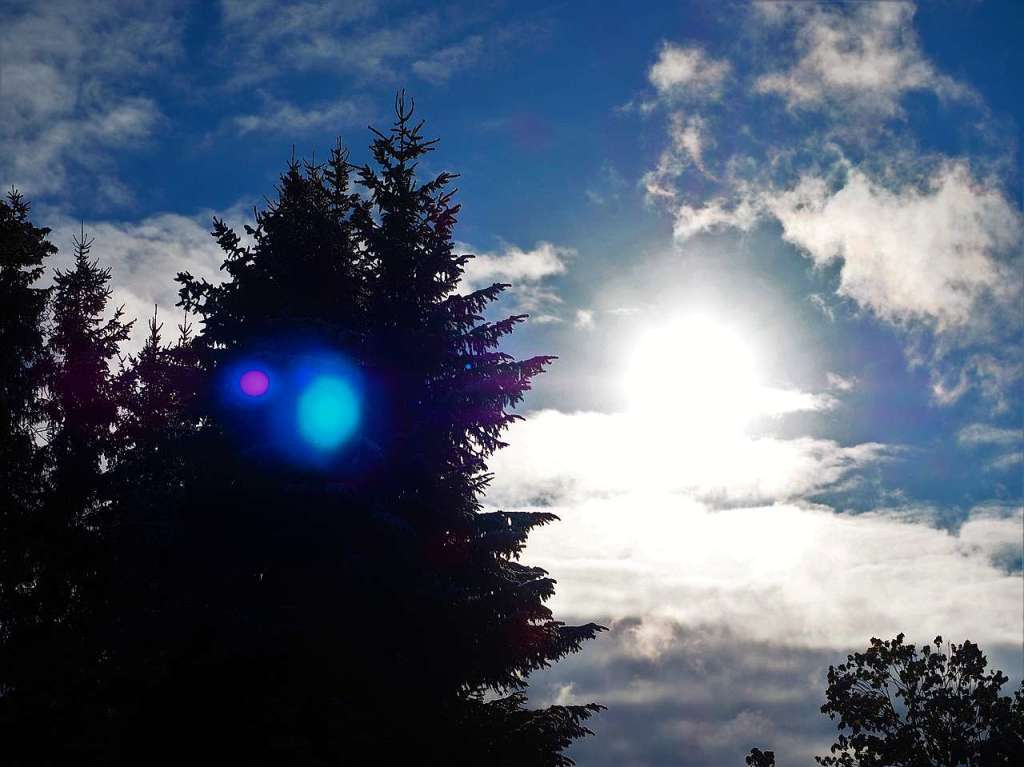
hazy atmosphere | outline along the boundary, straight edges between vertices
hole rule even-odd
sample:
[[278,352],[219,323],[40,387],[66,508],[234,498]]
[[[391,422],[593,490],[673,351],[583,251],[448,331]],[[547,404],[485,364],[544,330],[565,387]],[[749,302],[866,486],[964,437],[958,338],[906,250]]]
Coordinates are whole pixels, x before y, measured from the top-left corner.
[[771,746],[782,765],[809,764],[831,744],[836,724],[820,714],[828,668],[876,637],[977,642],[1015,688],[1024,676],[1024,388],[1024,302],[1020,76],[1024,6],[1017,2],[522,2],[424,3],[365,0],[76,3],[0,1],[0,187],[18,187],[67,267],[82,226],[94,241],[91,254],[111,269],[112,304],[138,319],[123,353],[140,350],[155,303],[168,330],[182,318],[175,275],[184,271],[217,283],[224,254],[210,233],[215,215],[240,232],[264,208],[290,158],[324,161],[339,140],[357,164],[368,162],[369,125],[384,131],[393,123],[395,93],[404,88],[436,149],[421,159],[417,174],[457,173],[455,250],[471,254],[459,291],[512,284],[486,315],[530,314],[502,348],[518,357],[558,356],[515,410],[521,415],[487,465],[494,478],[482,501],[487,510],[552,512],[561,520],[533,532],[521,560],[545,568],[558,583],[549,605],[559,620],[608,626],[578,653],[530,677],[531,705],[599,703],[607,706],[566,753],[584,767],[739,767],[752,746]]

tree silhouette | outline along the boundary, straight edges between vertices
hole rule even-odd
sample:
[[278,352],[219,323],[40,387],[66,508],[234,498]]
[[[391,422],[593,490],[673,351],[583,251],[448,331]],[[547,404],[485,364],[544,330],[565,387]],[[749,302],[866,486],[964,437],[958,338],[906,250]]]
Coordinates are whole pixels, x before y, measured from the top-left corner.
[[942,637],[934,639],[934,650],[926,644],[919,651],[900,634],[893,640],[872,639],[867,652],[849,655],[846,663],[829,668],[825,705],[821,711],[837,721],[840,732],[829,756],[816,758],[819,764],[836,766],[871,765],[902,767],[922,767],[939,764],[948,765],[980,766],[1017,764],[1024,753],[1024,686],[1011,698],[999,694],[1008,677],[998,670],[987,672],[987,659],[975,643],[950,644],[948,657],[942,650]]
[[[531,383],[552,358],[514,359],[498,346],[526,316],[485,321],[483,314],[507,286],[499,283],[464,296],[457,288],[469,256],[454,253],[451,236],[457,213],[449,172],[419,184],[416,164],[431,149],[402,94],[391,132],[374,134],[372,164],[355,168],[339,146],[323,164],[290,162],[276,193],[243,238],[216,219],[213,233],[224,252],[226,281],[216,285],[181,274],[181,305],[200,321],[198,335],[184,327],[176,344],[166,346],[155,314],[143,349],[116,368],[115,358],[130,329],[119,310],[108,318],[110,273],[89,258],[91,239],[76,239],[74,267],[56,272],[49,332],[44,333],[47,292],[32,286],[51,247],[16,194],[0,210],[0,289],[12,310],[1,319],[3,479],[0,519],[0,747],[10,764],[320,764],[570,765],[564,752],[600,705],[529,707],[525,692],[529,674],[575,651],[602,627],[563,625],[545,605],[555,588],[546,572],[518,561],[531,529],[557,519],[549,513],[484,512],[480,498],[490,479],[486,465]],[[335,450],[300,444],[283,424],[296,412],[284,381],[340,366],[358,383],[362,410],[353,438]],[[274,375],[267,400],[244,400],[232,375],[254,361]]]
[[773,751],[763,751],[757,748],[753,748],[745,760],[748,767],[775,767],[775,759]]
[[35,437],[41,421],[40,369],[44,354],[44,323],[49,290],[34,286],[43,274],[45,260],[57,251],[47,239],[50,230],[34,226],[29,219],[30,207],[14,189],[0,203],[0,377],[0,724],[13,713],[8,702],[17,673],[23,659],[14,647],[15,638],[31,628],[37,616],[32,586],[38,571],[38,546],[33,546],[33,535],[44,497],[40,481],[43,469],[43,459]]
[[[213,231],[225,254],[226,281],[218,286],[181,274],[182,305],[202,321],[202,331],[191,345],[208,386],[197,397],[190,417],[199,428],[177,448],[188,472],[167,573],[173,573],[181,642],[169,652],[167,682],[145,722],[172,722],[194,742],[235,761],[369,764],[566,765],[565,746],[588,732],[583,724],[598,705],[527,708],[527,675],[576,650],[601,627],[562,625],[544,604],[555,588],[545,571],[518,562],[530,529],[556,520],[548,513],[483,512],[479,497],[489,481],[485,459],[502,446],[501,433],[518,417],[511,412],[551,357],[516,360],[497,346],[525,316],[485,322],[481,314],[507,286],[499,284],[462,296],[457,285],[470,256],[453,253],[452,232],[457,213],[448,172],[418,184],[416,164],[435,144],[424,139],[403,96],[398,96],[396,125],[372,142],[373,164],[354,169],[365,194],[352,191],[347,153],[337,147],[323,165],[290,163],[273,202],[257,214],[248,245],[219,219]],[[357,436],[337,455],[299,461],[254,411],[225,402],[217,381],[240,360],[256,359],[274,371],[305,364],[326,350],[347,360],[365,383],[365,407]]]
[[110,365],[131,327],[121,321],[121,309],[106,319],[110,274],[88,258],[91,242],[83,233],[75,242],[75,266],[55,273],[52,306],[52,325],[42,355],[32,369],[36,396],[40,396],[42,425],[33,481],[37,489],[37,502],[21,504],[22,520],[16,545],[29,579],[5,581],[22,596],[20,613],[4,627],[2,719],[9,750],[17,754],[17,744],[32,744],[41,762],[56,744],[67,755],[88,752],[92,719],[103,715],[94,708],[98,679],[102,678],[103,649],[92,642],[91,626],[102,601],[100,541],[110,500],[104,488],[103,464],[111,457],[117,416]]
[[[948,656],[943,650],[942,637],[935,637],[934,647],[905,644],[902,632],[892,640],[873,639],[866,652],[849,655],[846,662],[829,668],[825,703],[820,710],[838,723],[839,733],[827,756],[816,757],[816,762],[827,767],[932,767],[939,764],[954,767],[990,767],[1019,764],[1024,754],[1024,683],[1012,697],[999,695],[1008,678],[999,670],[987,671],[988,660],[975,643],[950,644]],[[754,748],[745,762],[752,767],[774,766],[774,753]]]

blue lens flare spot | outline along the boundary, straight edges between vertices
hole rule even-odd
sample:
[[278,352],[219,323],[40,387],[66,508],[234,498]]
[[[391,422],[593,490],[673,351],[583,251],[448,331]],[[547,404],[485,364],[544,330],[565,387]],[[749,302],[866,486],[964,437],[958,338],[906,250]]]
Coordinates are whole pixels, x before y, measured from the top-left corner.
[[242,393],[249,397],[260,397],[268,392],[270,384],[269,376],[263,370],[255,369],[251,369],[243,372],[239,379],[239,387]]
[[327,451],[336,449],[351,436],[359,422],[359,400],[355,390],[345,379],[336,376],[322,375],[313,379],[300,395],[297,405],[298,428],[302,437],[316,448]]

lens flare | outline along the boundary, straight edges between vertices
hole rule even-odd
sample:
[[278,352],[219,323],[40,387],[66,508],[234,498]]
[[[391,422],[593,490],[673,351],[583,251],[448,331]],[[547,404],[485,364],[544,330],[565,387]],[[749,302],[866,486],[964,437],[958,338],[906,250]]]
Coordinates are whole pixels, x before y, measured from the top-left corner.
[[308,443],[321,450],[328,451],[336,449],[351,436],[359,422],[359,403],[357,395],[352,386],[343,378],[325,375],[317,377],[307,386],[298,399],[297,408],[298,427],[301,435]]
[[260,397],[267,393],[270,383],[269,376],[263,370],[255,369],[251,369],[243,373],[239,379],[239,387],[243,394],[250,397]]

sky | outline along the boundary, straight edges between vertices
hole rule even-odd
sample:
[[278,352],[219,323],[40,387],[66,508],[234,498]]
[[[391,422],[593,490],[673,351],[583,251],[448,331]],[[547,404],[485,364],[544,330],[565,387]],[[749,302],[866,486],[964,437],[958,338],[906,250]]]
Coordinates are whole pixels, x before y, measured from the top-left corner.
[[563,520],[534,534],[525,558],[557,577],[556,615],[568,622],[598,620],[611,630],[533,681],[535,704],[600,701],[609,708],[592,722],[596,735],[570,749],[581,765],[738,765],[752,746],[774,748],[781,764],[805,764],[828,747],[835,726],[820,714],[827,668],[877,636],[976,641],[1014,682],[1023,677],[1024,303],[1020,76],[1024,4],[969,0],[832,4],[765,2],[387,2],[383,0],[41,3],[0,0],[0,185],[19,187],[68,260],[72,234],[84,222],[129,314],[177,321],[175,272],[217,278],[221,255],[208,231],[215,214],[240,227],[272,192],[289,157],[323,158],[339,137],[357,163],[367,158],[368,126],[388,127],[396,90],[406,88],[439,146],[422,170],[459,172],[459,247],[478,256],[466,274],[465,289],[499,280],[514,284],[496,311],[532,315],[507,348],[518,355],[553,354],[560,358],[536,383],[493,466],[488,507],[555,511]]

